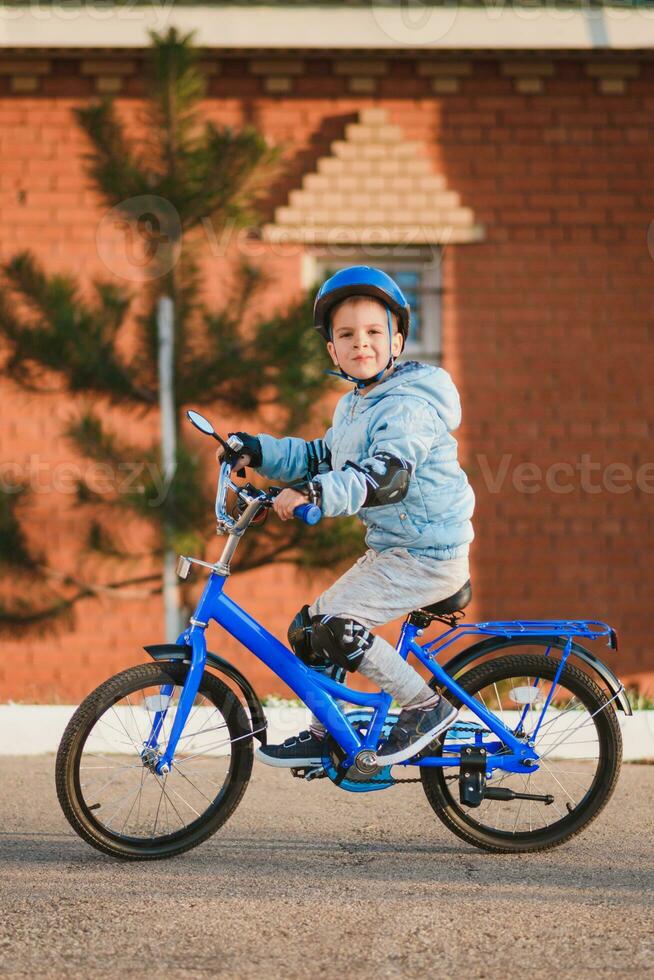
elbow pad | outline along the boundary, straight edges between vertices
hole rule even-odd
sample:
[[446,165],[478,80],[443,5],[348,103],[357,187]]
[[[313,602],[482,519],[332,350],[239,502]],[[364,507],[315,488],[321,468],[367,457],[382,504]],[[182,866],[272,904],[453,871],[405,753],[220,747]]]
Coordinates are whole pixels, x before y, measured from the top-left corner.
[[408,492],[412,466],[405,460],[386,452],[379,452],[362,466],[348,460],[344,465],[343,469],[350,467],[362,473],[366,477],[367,493],[362,507],[371,507],[397,503],[403,499]]

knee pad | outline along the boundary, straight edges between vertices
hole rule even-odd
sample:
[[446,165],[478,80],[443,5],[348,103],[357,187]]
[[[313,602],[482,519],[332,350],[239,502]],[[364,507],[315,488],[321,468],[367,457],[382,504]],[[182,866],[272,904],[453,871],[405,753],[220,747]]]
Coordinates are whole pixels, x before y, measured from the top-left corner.
[[366,627],[352,619],[327,615],[312,617],[311,645],[315,653],[325,658],[335,665],[352,672],[357,670],[374,640],[374,636]]
[[287,634],[289,643],[297,657],[310,667],[323,667],[329,664],[328,660],[314,651],[311,644],[312,620],[308,613],[309,607],[306,603],[296,615],[289,626]]

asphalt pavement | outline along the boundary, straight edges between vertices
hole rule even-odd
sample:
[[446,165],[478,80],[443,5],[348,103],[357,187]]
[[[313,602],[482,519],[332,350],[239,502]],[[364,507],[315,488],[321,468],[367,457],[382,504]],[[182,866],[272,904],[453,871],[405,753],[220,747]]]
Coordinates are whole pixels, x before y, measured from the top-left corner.
[[179,858],[153,863],[121,863],[99,854],[74,835],[59,810],[53,779],[53,756],[0,759],[0,977],[142,978],[230,977],[239,980],[271,978],[417,978],[654,977],[654,766],[625,765],[614,797],[598,820],[569,844],[539,855],[497,856],[478,851],[455,838],[435,818],[419,784],[361,796],[345,793],[325,780],[306,783],[256,763],[248,790],[234,815],[210,841]]

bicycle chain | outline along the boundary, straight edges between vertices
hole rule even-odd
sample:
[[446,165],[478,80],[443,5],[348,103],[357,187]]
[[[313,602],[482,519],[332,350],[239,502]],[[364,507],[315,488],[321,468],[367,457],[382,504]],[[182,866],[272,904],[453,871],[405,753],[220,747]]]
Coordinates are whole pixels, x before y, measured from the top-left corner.
[[[390,785],[393,785],[403,783],[417,783],[422,782],[422,777],[408,777],[410,778],[392,779],[391,778]],[[477,727],[473,727],[469,725],[461,725],[457,727],[457,732],[466,733],[472,733],[480,731]],[[373,783],[389,785],[389,780],[385,779],[378,779],[373,778],[364,781],[366,784]],[[428,745],[422,752],[426,752],[429,747]]]
[[[412,778],[392,779],[390,785],[393,785],[403,783],[417,783],[422,782],[421,777],[414,777]],[[366,781],[366,783],[382,783],[389,786],[388,780],[371,779]]]
[[[422,777],[418,777],[382,779],[372,777],[364,780],[360,780],[361,784],[381,784],[388,786],[403,783],[418,783],[422,781]],[[474,725],[461,725],[457,727],[457,733],[475,733],[479,732],[479,728]],[[299,775],[307,767],[291,767],[291,771],[294,776],[307,779],[307,774],[302,777]],[[323,769],[322,773],[315,778],[328,778],[328,773]],[[418,758],[430,748],[429,745],[419,753]],[[433,741],[438,742],[438,737]]]

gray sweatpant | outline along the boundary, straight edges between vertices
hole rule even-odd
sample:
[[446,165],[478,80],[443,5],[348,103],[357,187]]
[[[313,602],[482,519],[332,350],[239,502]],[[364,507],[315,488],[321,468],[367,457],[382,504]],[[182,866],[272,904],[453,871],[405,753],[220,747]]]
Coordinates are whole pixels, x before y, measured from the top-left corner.
[[[406,615],[413,610],[446,598],[458,591],[469,577],[469,557],[442,560],[423,556],[413,556],[404,547],[394,547],[378,553],[370,549],[309,607],[309,615],[332,615],[352,618],[369,629]],[[430,692],[420,674],[401,658],[392,645],[377,635],[363,659],[359,671],[396,699],[400,705],[405,705]],[[317,732],[324,727],[314,715],[310,726]]]

